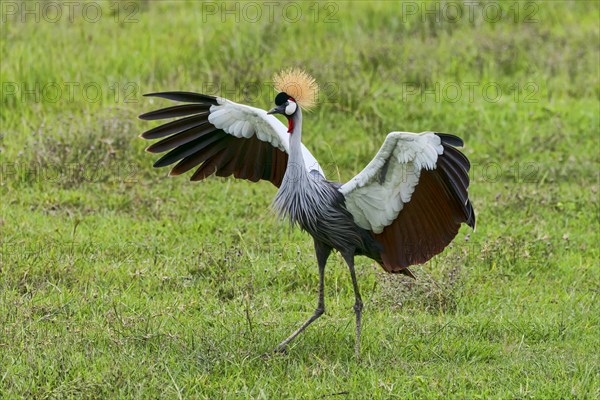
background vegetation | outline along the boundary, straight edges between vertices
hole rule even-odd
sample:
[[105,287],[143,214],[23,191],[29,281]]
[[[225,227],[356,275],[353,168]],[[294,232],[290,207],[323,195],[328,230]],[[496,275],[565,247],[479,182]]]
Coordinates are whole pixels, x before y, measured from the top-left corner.
[[[599,360],[598,175],[599,157],[599,7],[597,2],[497,2],[467,5],[457,2],[359,2],[287,3],[162,1],[144,2],[1,2],[1,132],[0,398],[310,398],[478,398],[600,398]],[[214,93],[267,109],[272,104],[271,74],[287,66],[303,66],[324,87],[318,110],[306,118],[304,141],[334,180],[348,180],[370,160],[390,130],[434,130],[462,135],[473,164],[471,194],[479,219],[476,233],[464,228],[447,251],[415,270],[418,280],[389,276],[367,259],[358,259],[359,278],[365,304],[362,360],[354,359],[353,298],[349,276],[339,256],[332,257],[327,269],[326,314],[292,345],[286,356],[269,356],[271,349],[311,313],[316,304],[317,270],[310,237],[278,223],[268,208],[276,189],[270,185],[215,179],[192,184],[183,177],[168,179],[166,170],[154,170],[138,134],[154,125],[136,119],[139,114],[167,103],[141,97],[142,93],[176,89]]]

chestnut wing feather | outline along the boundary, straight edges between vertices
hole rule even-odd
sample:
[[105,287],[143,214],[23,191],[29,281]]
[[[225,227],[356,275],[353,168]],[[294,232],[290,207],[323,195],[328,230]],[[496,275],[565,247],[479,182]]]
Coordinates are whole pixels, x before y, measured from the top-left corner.
[[[453,135],[428,133],[420,134],[401,133],[395,136],[390,134],[375,158],[361,173],[339,190],[345,195],[348,208],[360,225],[371,232],[372,236],[382,244],[384,249],[381,255],[384,270],[413,276],[407,266],[423,263],[442,251],[455,237],[462,223],[475,228],[475,214],[468,196],[470,162],[454,145],[463,145],[462,139]],[[390,215],[397,208],[401,209],[390,219]],[[395,180],[389,174],[402,177]],[[377,213],[386,215],[385,219]]]
[[[171,170],[170,175],[179,175],[197,167],[190,180],[201,180],[214,174],[223,177],[232,176],[253,181],[267,180],[280,187],[287,166],[288,156],[287,152],[288,144],[287,129],[276,118],[267,115],[264,110],[238,104],[225,99],[189,92],[165,92],[145,95],[192,103],[173,106],[143,114],[139,118],[146,120],[155,120],[171,118],[180,118],[144,132],[141,137],[145,139],[162,139],[148,147],[147,151],[153,153],[165,153],[153,166],[162,167],[177,163]],[[320,171],[318,165],[308,150],[302,149],[315,167]]]

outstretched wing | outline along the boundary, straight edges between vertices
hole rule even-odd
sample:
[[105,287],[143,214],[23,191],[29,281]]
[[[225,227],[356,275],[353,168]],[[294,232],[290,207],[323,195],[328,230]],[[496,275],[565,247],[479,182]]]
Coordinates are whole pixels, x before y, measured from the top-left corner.
[[418,134],[406,132],[391,132],[387,137],[374,159],[357,175],[338,190],[345,196],[346,207],[359,226],[372,232],[374,237],[384,245],[382,256],[385,269],[391,272],[410,273],[405,270],[409,265],[423,263],[443,250],[456,235],[462,222],[467,223],[470,227],[475,227],[475,215],[468,196],[469,179],[468,174],[470,166],[468,159],[452,146],[463,146],[462,139],[452,135],[428,132]]
[[[213,174],[224,177],[232,175],[237,178],[257,181],[261,179],[268,180],[279,188],[286,170],[289,150],[289,135],[285,126],[275,117],[267,114],[264,110],[236,103],[223,98],[188,92],[165,92],[148,94],[144,96],[158,97],[191,104],[178,105],[139,115],[142,120],[155,120],[179,117],[183,117],[144,132],[141,137],[145,139],[163,139],[148,147],[147,151],[154,153],[168,152],[155,163],[154,167],[163,167],[177,163],[171,170],[170,175],[178,175],[199,166],[193,174],[190,180],[201,180]],[[311,153],[303,145],[303,154],[308,171],[316,170],[323,176],[323,171]]]

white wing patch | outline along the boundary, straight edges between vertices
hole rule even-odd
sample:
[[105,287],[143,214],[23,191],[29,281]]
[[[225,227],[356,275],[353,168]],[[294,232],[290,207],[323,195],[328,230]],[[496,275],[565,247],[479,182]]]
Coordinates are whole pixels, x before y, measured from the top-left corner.
[[[289,135],[285,126],[274,116],[269,114],[264,110],[233,102],[224,98],[217,97],[218,105],[211,106],[208,119],[211,124],[227,133],[239,138],[249,138],[256,135],[259,140],[269,143],[273,146],[289,154]],[[315,158],[303,144],[302,149],[306,168],[309,172],[315,170],[317,171],[324,177],[323,171]]]
[[288,151],[288,141],[285,135],[282,135],[277,125],[278,124],[285,128],[275,117],[267,114],[264,110],[236,103],[223,98],[216,98],[219,104],[211,106],[208,121],[217,128],[239,138],[249,138],[256,134],[257,138],[262,141],[267,142],[283,151]]
[[396,219],[405,204],[409,202],[419,180],[421,169],[435,169],[438,156],[444,151],[440,138],[432,132],[426,132],[419,134],[407,132],[391,132],[386,138],[382,146],[372,161],[357,175],[339,189],[346,199],[346,207],[353,216],[355,221],[360,227],[379,233]]

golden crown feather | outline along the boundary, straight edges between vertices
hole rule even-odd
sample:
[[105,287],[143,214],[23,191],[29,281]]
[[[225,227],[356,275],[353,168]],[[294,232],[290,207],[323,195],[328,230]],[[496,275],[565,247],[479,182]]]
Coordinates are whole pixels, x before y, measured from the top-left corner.
[[284,70],[274,75],[273,80],[275,89],[280,92],[284,92],[294,99],[299,106],[304,110],[308,111],[316,105],[319,89],[318,85],[314,78],[303,70],[298,68],[289,68],[291,69]]

